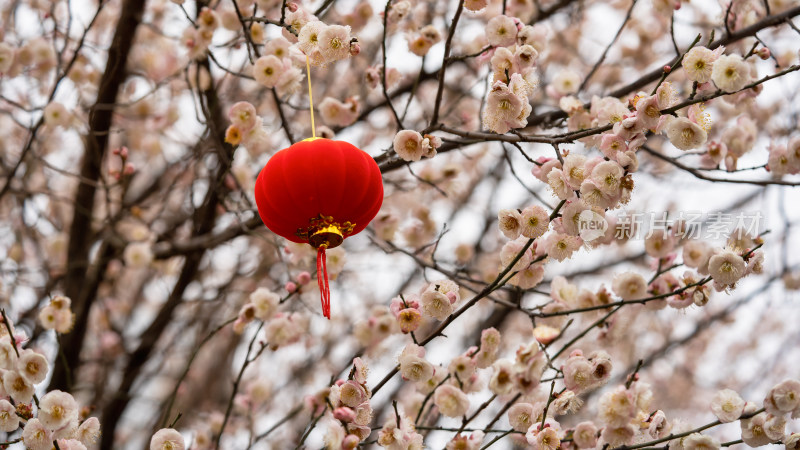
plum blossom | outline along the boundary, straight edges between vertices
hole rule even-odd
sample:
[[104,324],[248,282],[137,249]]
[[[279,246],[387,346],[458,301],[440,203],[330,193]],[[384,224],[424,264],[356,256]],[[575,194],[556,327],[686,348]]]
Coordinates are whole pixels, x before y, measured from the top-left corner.
[[[32,450],[49,450],[53,447],[51,433],[40,421],[38,418],[31,418],[25,425],[22,436],[26,448]],[[150,450],[154,450],[152,446]]]
[[520,234],[529,239],[535,239],[543,235],[548,229],[550,221],[547,211],[541,206],[536,205],[534,206],[527,207],[521,212]]
[[498,213],[498,226],[503,235],[510,239],[516,239],[520,236],[522,225],[522,213],[516,209],[501,209]]
[[614,278],[612,286],[613,291],[624,300],[636,300],[646,297],[646,293],[647,285],[645,279],[639,274],[631,272],[625,272],[620,274],[619,274]]
[[745,263],[742,257],[730,250],[725,249],[710,257],[708,263],[708,267],[709,273],[715,282],[725,285],[734,285],[739,279],[745,275]]
[[706,142],[707,136],[707,132],[695,122],[683,117],[679,117],[672,120],[669,124],[666,129],[667,136],[671,143],[677,148],[683,150],[689,150],[697,148],[701,146]]
[[769,392],[764,401],[764,406],[767,412],[774,415],[782,415],[791,412],[795,417],[800,416],[800,381],[793,379],[788,379],[774,386]]
[[494,83],[488,97],[487,104],[483,116],[483,123],[485,127],[494,132],[500,134],[506,133],[513,128],[520,128],[525,126],[527,118],[531,110],[527,97],[520,97],[510,90],[508,85],[499,80]]
[[17,403],[29,403],[33,397],[34,391],[33,385],[29,382],[15,370],[7,370],[2,376],[3,387],[8,395]]
[[41,354],[29,349],[21,350],[18,360],[17,358],[17,369],[20,375],[30,383],[35,385],[42,382],[46,377],[48,369],[47,359]]
[[413,344],[408,344],[398,359],[401,374],[403,378],[412,381],[426,381],[432,377],[435,369],[431,363],[424,359],[424,349]]
[[714,64],[711,75],[711,79],[718,88],[727,92],[735,92],[740,90],[750,82],[750,68],[740,55],[731,54],[733,55],[721,55]]
[[503,15],[499,15],[492,18],[488,23],[485,29],[486,37],[490,45],[497,47],[507,47],[512,45],[516,42],[518,30],[514,18]]
[[12,432],[18,429],[20,421],[18,416],[16,413],[16,409],[7,399],[0,399],[0,431],[8,433]]
[[714,396],[711,403],[711,409],[714,414],[721,422],[725,423],[732,422],[739,419],[743,412],[745,404],[744,400],[734,391],[729,389],[725,389],[717,392]]
[[507,412],[509,422],[514,430],[521,432],[525,432],[538,420],[538,416],[543,410],[541,407],[539,412],[532,404],[521,402],[519,403],[515,403]]
[[401,130],[395,136],[393,140],[393,148],[397,155],[405,161],[418,161],[423,157],[430,157],[436,154],[434,146],[435,143],[431,141],[430,137],[424,137],[419,133],[413,130]]
[[185,444],[183,436],[176,430],[171,428],[162,428],[153,435],[150,442],[150,450],[185,450]]
[[443,415],[449,417],[460,417],[466,414],[470,404],[466,394],[455,386],[448,384],[444,384],[436,389],[433,399],[435,404]]
[[253,76],[257,82],[268,88],[272,88],[276,86],[284,73],[284,64],[282,60],[273,55],[268,55],[258,58],[255,62],[253,68]]
[[351,39],[350,32],[351,30],[349,26],[335,25],[328,25],[321,30],[318,35],[318,48],[321,54],[324,59],[325,63],[329,63],[345,59],[350,57]]
[[598,438],[597,433],[597,428],[593,422],[585,421],[587,422],[582,422],[576,425],[573,434],[573,443],[579,448],[592,448],[596,447]]
[[77,403],[71,394],[61,391],[55,390],[49,392],[42,397],[39,402],[39,412],[38,417],[42,424],[44,426],[50,430],[55,430],[61,428],[71,421],[77,419],[79,413]]
[[720,46],[714,52],[703,46],[695,46],[685,54],[682,64],[689,79],[698,83],[705,83],[711,80],[714,63],[718,58],[724,47]]

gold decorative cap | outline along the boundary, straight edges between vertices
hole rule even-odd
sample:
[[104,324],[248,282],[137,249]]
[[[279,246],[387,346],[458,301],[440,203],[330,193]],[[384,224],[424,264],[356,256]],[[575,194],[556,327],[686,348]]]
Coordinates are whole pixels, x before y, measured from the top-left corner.
[[320,215],[309,220],[310,226],[306,228],[299,228],[295,234],[302,239],[306,240],[315,248],[334,248],[341,245],[345,237],[353,231],[355,224],[348,221],[342,223],[336,222],[333,217]]
[[324,247],[327,248],[333,248],[338,246],[343,242],[344,238],[342,230],[339,228],[338,224],[331,224],[313,232],[309,238],[309,244],[316,248]]

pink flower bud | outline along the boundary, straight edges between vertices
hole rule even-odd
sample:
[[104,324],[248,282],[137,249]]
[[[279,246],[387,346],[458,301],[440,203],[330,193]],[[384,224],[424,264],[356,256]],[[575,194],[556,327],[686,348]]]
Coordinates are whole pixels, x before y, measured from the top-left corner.
[[350,46],[350,55],[352,56],[356,56],[360,53],[361,49],[361,48],[358,42],[352,42]]
[[309,272],[304,271],[297,275],[297,281],[300,285],[304,285],[309,283],[311,279],[311,276]]
[[771,55],[771,53],[769,49],[765,47],[763,47],[756,51],[756,53],[760,59],[765,60],[769,59]]
[[334,409],[333,414],[334,418],[341,421],[349,423],[354,421],[356,416],[355,412],[351,408],[347,407],[341,407]]
[[129,155],[129,151],[127,147],[124,146],[119,149],[119,154],[122,159],[127,159]]
[[357,435],[353,434],[349,434],[343,439],[342,444],[342,449],[353,449],[357,448],[359,443],[360,443],[360,439]]
[[296,12],[298,8],[298,6],[296,3],[292,2],[291,2],[287,4],[287,9],[292,12]]
[[447,292],[447,294],[446,295],[449,300],[451,304],[454,304],[457,300],[458,299],[456,294],[454,293],[456,292]]
[[663,67],[663,71],[666,73],[670,73],[672,68],[671,67],[670,65],[666,65]]
[[285,290],[290,293],[292,293],[296,291],[297,290],[297,286],[294,282],[288,281],[285,286]]
[[134,165],[131,163],[126,163],[124,166],[123,173],[126,175],[132,175],[135,171],[136,170]]

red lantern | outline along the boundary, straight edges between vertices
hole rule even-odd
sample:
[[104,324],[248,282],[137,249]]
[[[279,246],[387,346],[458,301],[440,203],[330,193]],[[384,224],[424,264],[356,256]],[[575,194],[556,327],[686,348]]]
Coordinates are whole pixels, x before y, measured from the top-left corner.
[[383,198],[382,176],[376,163],[368,154],[347,142],[318,138],[310,138],[294,144],[271,157],[258,176],[255,186],[255,197],[260,217],[268,228],[275,233],[297,243],[308,243],[317,250],[317,274],[321,295],[323,315],[330,320],[330,296],[326,266],[325,250],[339,246],[344,239],[363,230],[379,211]]

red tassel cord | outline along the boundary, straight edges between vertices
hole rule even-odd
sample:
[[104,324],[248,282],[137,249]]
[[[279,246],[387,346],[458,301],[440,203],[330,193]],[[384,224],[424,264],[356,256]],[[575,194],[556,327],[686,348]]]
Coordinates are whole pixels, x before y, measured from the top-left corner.
[[329,283],[326,264],[326,254],[325,250],[326,246],[323,245],[318,248],[317,259],[317,272],[318,284],[321,296],[322,310],[324,316],[330,320],[330,294]]

